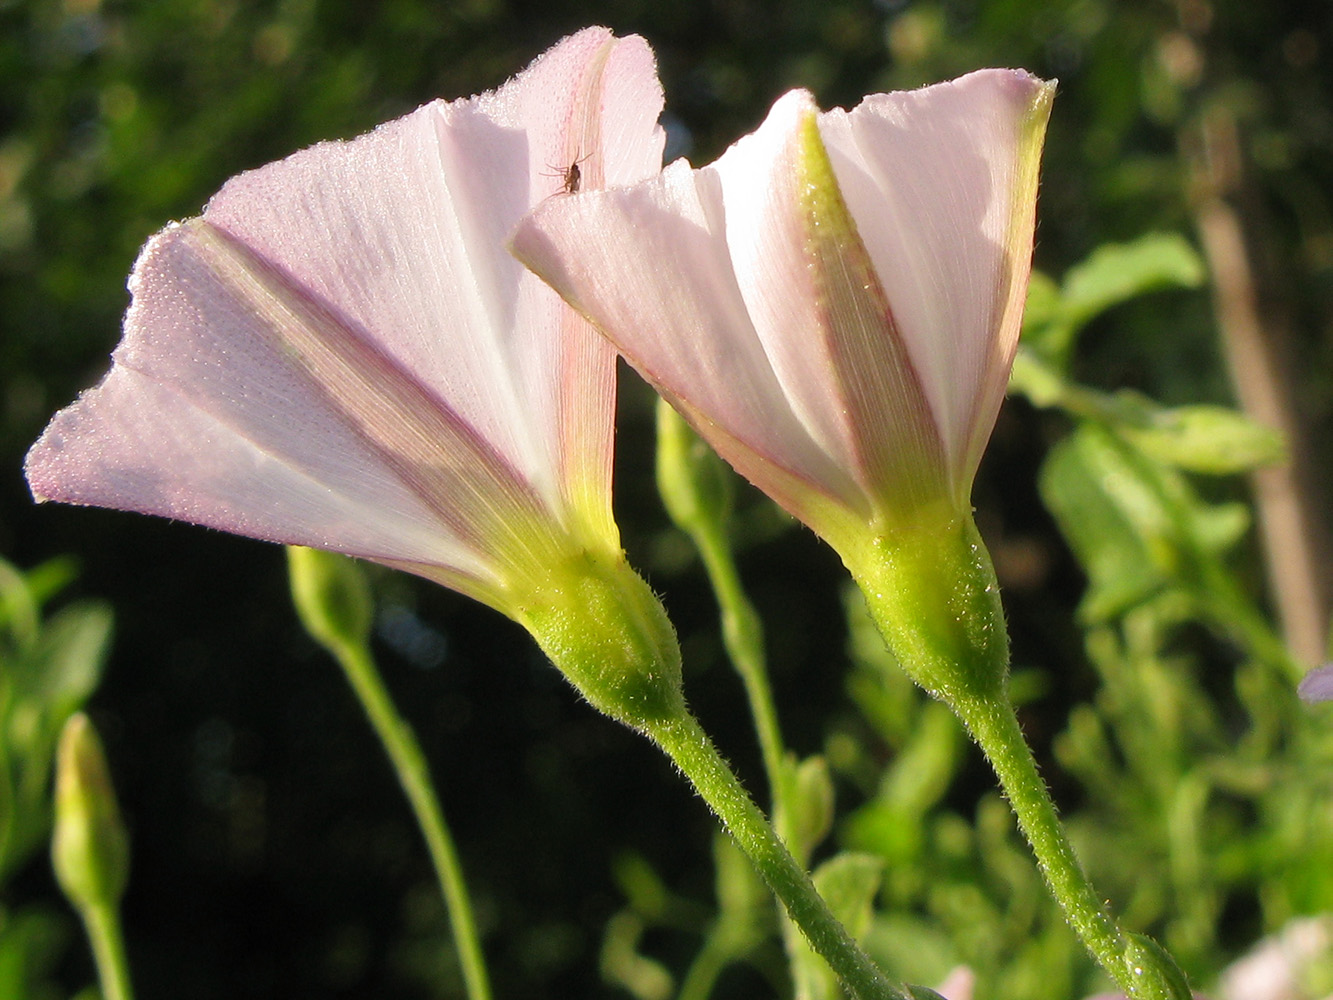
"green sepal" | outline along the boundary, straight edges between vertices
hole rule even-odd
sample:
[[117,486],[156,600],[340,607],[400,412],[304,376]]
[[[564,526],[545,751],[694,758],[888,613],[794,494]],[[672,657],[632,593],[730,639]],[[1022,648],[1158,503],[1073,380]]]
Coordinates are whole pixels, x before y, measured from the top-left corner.
[[971,516],[946,507],[934,512],[923,510],[912,524],[867,539],[853,551],[843,551],[843,558],[866,599],[868,610],[890,651],[911,678],[933,696],[955,707],[962,699],[991,699],[1004,696],[1008,673],[1008,639],[998,585],[989,555]]
[[622,555],[585,550],[552,567],[544,583],[515,601],[515,619],[525,626],[557,668],[596,709],[633,728],[643,731],[655,722],[680,718],[685,713],[680,654],[675,632],[661,604],[647,584],[629,566]]

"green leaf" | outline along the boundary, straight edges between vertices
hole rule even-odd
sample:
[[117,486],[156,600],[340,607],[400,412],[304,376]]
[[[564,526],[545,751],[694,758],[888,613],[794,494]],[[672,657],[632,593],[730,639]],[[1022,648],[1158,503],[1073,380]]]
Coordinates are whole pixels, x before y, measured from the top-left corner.
[[867,938],[867,948],[883,965],[911,982],[940,982],[961,960],[956,942],[937,923],[903,912],[891,912],[878,915]]
[[1053,447],[1039,474],[1040,493],[1088,576],[1088,588],[1080,608],[1085,617],[1094,621],[1105,620],[1149,597],[1167,584],[1168,578],[1159,564],[1151,539],[1166,532],[1165,518],[1150,490],[1134,489],[1136,481],[1126,474],[1114,448],[1109,446],[1104,432],[1093,432],[1083,429]]
[[869,928],[873,913],[872,904],[880,885],[884,864],[882,859],[869,854],[843,851],[823,863],[815,871],[813,877],[816,886],[834,915],[856,939],[862,938]]
[[1217,406],[1195,405],[1175,408],[1154,408],[1144,426],[1126,428],[1126,434],[1147,454],[1177,468],[1192,472],[1216,475],[1234,474],[1281,462],[1286,455],[1282,435],[1233,410]]
[[38,612],[42,605],[71,582],[77,575],[77,563],[72,557],[55,557],[25,572],[20,571],[7,561],[0,559],[0,628],[8,628],[15,632],[18,639],[25,644],[38,630]]
[[1239,503],[1210,505],[1200,500],[1181,473],[1157,461],[1106,428],[1089,422],[1052,450],[1042,470],[1039,485],[1045,501],[1090,577],[1081,611],[1090,621],[1105,621],[1167,588],[1175,588],[1199,598],[1212,597],[1219,569],[1217,557],[1234,545],[1249,527],[1248,509]]
[[1024,341],[1035,351],[1063,371],[1078,332],[1094,318],[1114,306],[1156,290],[1198,287],[1206,277],[1203,263],[1188,242],[1176,233],[1149,234],[1129,243],[1103,245],[1067,272],[1057,297],[1049,278],[1036,275],[1029,291],[1029,303],[1024,325]]
[[0,998],[35,998],[63,996],[53,978],[61,956],[71,937],[69,923],[64,917],[36,905],[6,912],[0,907]]
[[605,929],[600,956],[600,971],[605,981],[622,987],[638,1000],[666,1000],[674,990],[674,979],[661,963],[642,954],[638,949],[645,926],[640,917],[631,911],[624,910],[611,917]]
[[784,835],[794,856],[804,864],[808,863],[811,853],[827,835],[832,826],[834,809],[834,788],[825,758],[815,755],[795,765],[792,757],[783,769],[788,773],[784,776],[786,787],[785,803],[788,815],[784,819]]
[[1103,245],[1066,273],[1062,288],[1064,320],[1077,329],[1111,307],[1152,291],[1178,287],[1193,288],[1202,284],[1206,275],[1203,263],[1196,252],[1184,238],[1174,233],[1147,234],[1129,243]]
[[737,921],[742,924],[752,924],[761,912],[766,912],[771,903],[771,894],[759,877],[753,865],[729,836],[719,833],[714,838],[715,892],[719,910],[723,918]]
[[614,879],[633,911],[651,920],[661,920],[671,905],[671,892],[646,859],[637,853],[629,852],[618,857],[613,865]]
[[112,635],[114,620],[110,604],[87,599],[64,608],[45,623],[32,656],[27,658],[20,683],[16,685],[16,696],[35,699],[43,707],[57,730],[68,715],[81,706],[96,688],[101,678]]
[[950,785],[965,741],[962,729],[950,711],[940,703],[930,702],[923,706],[911,739],[884,772],[877,798],[909,822],[917,823],[923,815],[943,797]]
[[1020,345],[1011,372],[1008,390],[1011,394],[1022,395],[1038,408],[1046,408],[1063,405],[1068,391],[1068,384],[1062,375],[1043,355],[1032,349]]
[[1044,327],[1059,319],[1061,309],[1060,290],[1058,283],[1045,273],[1035,270],[1031,272],[1023,320],[1023,338],[1040,337],[1040,333]]

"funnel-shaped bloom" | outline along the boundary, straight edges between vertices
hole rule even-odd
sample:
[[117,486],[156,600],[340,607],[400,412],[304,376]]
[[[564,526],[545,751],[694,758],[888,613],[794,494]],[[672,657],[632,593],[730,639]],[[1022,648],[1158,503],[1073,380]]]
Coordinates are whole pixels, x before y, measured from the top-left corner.
[[540,205],[515,232],[514,252],[600,328],[641,374],[738,470],[831,543],[860,583],[890,646],[918,680],[937,694],[958,686],[959,663],[1001,684],[1008,656],[992,571],[970,518],[970,485],[1003,396],[1019,330],[1031,260],[1039,157],[1054,87],[1021,71],[987,70],[917,91],[867,97],[855,110],[819,113],[808,93],[794,91],[778,101],[764,124],[703,170],[677,161],[658,177],[629,189],[594,192]]
[[202,217],[169,227],[149,240],[129,280],[133,298],[109,376],[55,418],[27,457],[26,473],[35,497],[168,516],[264,539],[325,548],[408,568],[501,607],[511,579],[576,537],[618,545],[609,505],[615,356],[571,310],[508,255],[504,242],[517,220],[542,199],[564,190],[552,166],[580,160],[585,187],[644,179],[661,164],[660,93],[649,48],[638,38],[617,40],[603,29],[588,29],[562,42],[496,92],[450,103],[437,101],[353,141],[324,143],[233,179],[210,201]]
[[596,323],[630,361],[737,469],[841,549],[869,527],[886,531],[938,500],[965,511],[974,473],[1004,392],[1018,333],[1030,264],[1038,161],[1052,87],[1018,71],[985,71],[923,90],[867,97],[855,110],[818,113],[808,93],[792,92],[779,101],[762,127],[701,171],[677,161],[655,180],[630,190],[604,191],[539,206],[515,235],[515,252]]
[[468,594],[540,631],[540,592],[577,565],[624,566],[610,502],[615,353],[581,318],[508,254],[505,243],[518,219],[544,199],[566,196],[562,172],[577,162],[583,189],[640,181],[659,170],[664,136],[656,122],[663,103],[652,54],[643,40],[592,27],[562,41],[502,88],[475,98],[432,103],[350,142],[327,142],[228,181],[199,217],[167,228],[149,240],[134,268],[124,333],[108,377],[55,417],[27,457],[26,474],[35,497],[174,517],[261,539],[334,550],[409,570]]

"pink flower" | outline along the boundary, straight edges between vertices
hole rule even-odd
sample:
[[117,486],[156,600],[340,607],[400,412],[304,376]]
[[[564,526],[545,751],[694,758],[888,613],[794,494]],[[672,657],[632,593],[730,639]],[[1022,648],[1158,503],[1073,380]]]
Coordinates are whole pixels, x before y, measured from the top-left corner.
[[432,103],[350,142],[327,142],[233,179],[210,201],[201,217],[170,226],[148,241],[129,280],[132,300],[110,374],[54,418],[26,459],[26,474],[35,497],[167,516],[262,539],[329,549],[417,572],[518,617],[524,595],[560,561],[586,550],[619,558],[619,541],[610,506],[615,355],[587,324],[507,254],[505,241],[519,217],[544,200],[565,197],[564,171],[577,162],[583,189],[640,181],[659,170],[664,134],[655,123],[663,102],[651,52],[643,40],[592,27],[563,40],[502,88],[472,99]]
[[764,124],[703,170],[678,161],[647,183],[545,202],[519,226],[514,252],[595,323],[635,367],[736,468],[848,556],[870,536],[894,532],[931,508],[967,517],[972,479],[1003,396],[1016,344],[1030,267],[1039,156],[1053,88],[1021,71],[987,70],[919,91],[868,96],[854,111],[818,112],[807,92],[794,91],[777,102]]
[[1303,700],[1310,703],[1333,700],[1333,663],[1327,663],[1308,672],[1302,679],[1298,688],[1298,693]]

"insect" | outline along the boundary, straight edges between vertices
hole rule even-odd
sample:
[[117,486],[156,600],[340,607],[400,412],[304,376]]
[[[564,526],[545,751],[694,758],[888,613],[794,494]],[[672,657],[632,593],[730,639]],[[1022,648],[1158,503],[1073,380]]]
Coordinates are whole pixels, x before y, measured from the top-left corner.
[[581,164],[591,157],[591,153],[576,159],[566,167],[556,169],[552,172],[545,172],[544,176],[560,178],[563,184],[563,193],[568,194],[576,193],[580,190],[582,179]]

